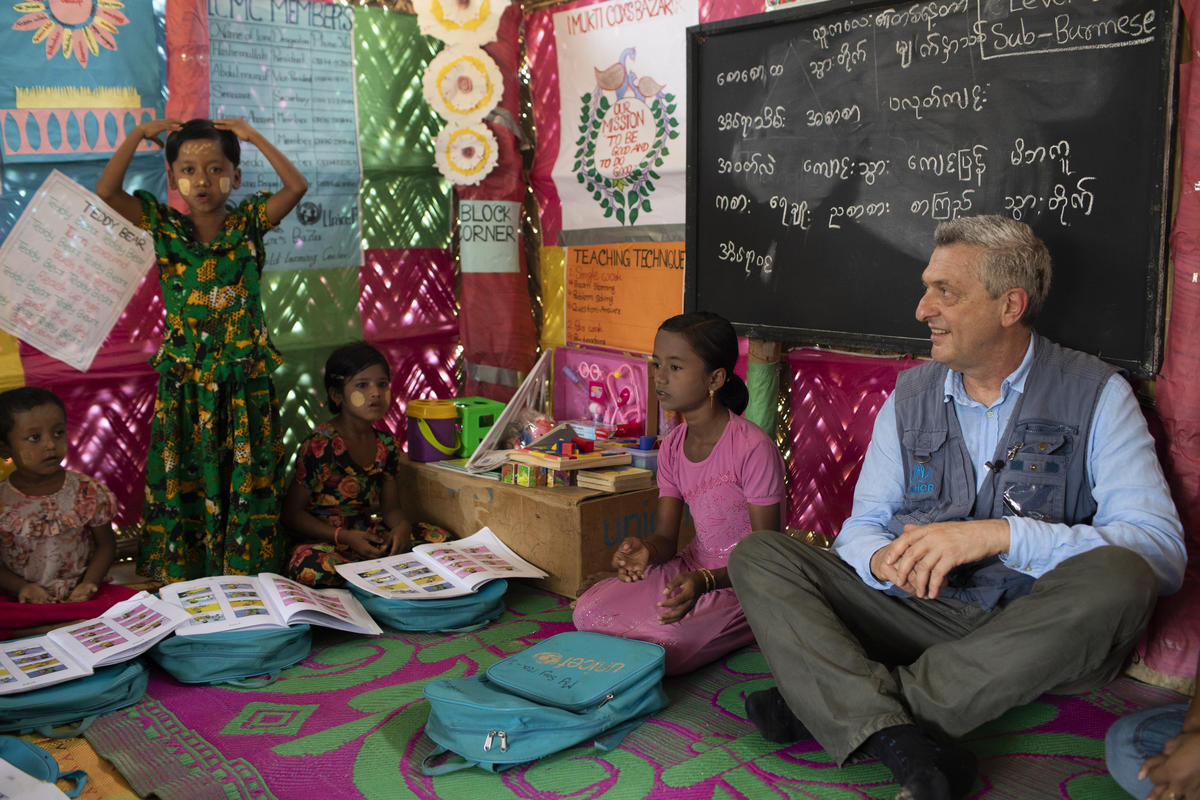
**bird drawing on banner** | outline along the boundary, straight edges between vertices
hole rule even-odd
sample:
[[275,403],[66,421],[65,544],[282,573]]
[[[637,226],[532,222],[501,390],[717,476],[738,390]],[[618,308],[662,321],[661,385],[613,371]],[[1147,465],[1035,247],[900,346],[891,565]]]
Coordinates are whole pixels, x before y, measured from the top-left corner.
[[647,76],[639,77],[627,64],[628,59],[636,59],[636,48],[630,47],[622,51],[618,61],[604,69],[593,68],[597,84],[602,90],[615,91],[618,101],[628,92],[641,101],[646,102],[647,98],[655,97],[665,86]]

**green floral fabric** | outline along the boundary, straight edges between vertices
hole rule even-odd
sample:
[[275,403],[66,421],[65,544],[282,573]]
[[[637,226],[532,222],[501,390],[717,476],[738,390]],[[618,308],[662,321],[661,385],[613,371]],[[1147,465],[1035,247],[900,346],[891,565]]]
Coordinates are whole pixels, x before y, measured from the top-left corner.
[[279,570],[284,551],[278,526],[278,499],[282,485],[283,450],[276,397],[270,374],[282,361],[268,335],[261,306],[260,283],[264,259],[262,235],[272,228],[266,213],[266,191],[247,198],[225,218],[224,230],[210,242],[197,241],[190,219],[144,192],[137,192],[144,212],[141,227],[153,233],[166,321],[162,344],[150,362],[160,374],[149,447],[143,536],[138,550],[139,573],[166,582],[223,574],[248,574]]

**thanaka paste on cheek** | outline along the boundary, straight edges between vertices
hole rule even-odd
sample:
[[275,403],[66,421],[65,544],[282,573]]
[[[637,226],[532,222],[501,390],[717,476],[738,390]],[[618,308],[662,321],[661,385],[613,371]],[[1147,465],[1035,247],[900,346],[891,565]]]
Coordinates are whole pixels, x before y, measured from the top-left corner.
[[178,180],[178,186],[180,194],[186,197],[191,195],[191,183],[189,179],[183,178]]
[[226,177],[221,177],[219,183],[220,189],[223,194],[228,194],[231,189],[231,180]]
[[352,392],[349,399],[351,404],[356,407],[362,407],[365,403],[365,397],[362,392],[356,390]]

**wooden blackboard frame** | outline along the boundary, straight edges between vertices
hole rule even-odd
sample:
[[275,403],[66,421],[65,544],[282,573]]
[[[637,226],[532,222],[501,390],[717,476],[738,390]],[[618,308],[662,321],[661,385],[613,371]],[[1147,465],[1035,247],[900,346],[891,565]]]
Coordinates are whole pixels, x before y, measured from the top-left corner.
[[[823,3],[694,26],[687,30],[687,140],[686,261],[683,304],[686,310],[706,309],[726,315],[742,335],[800,345],[859,348],[888,352],[929,354],[929,339],[919,336],[892,335],[806,325],[803,320],[766,322],[752,314],[731,312],[727,296],[704,296],[699,289],[699,271],[707,266],[697,255],[701,240],[698,181],[713,166],[699,163],[699,137],[711,123],[712,112],[706,108],[701,62],[708,48],[721,47],[723,36],[760,29],[810,25],[818,18],[837,19],[847,13],[896,7],[880,0],[833,0]],[[1039,323],[1038,329],[1068,345],[1094,353],[1140,378],[1154,377],[1161,363],[1164,331],[1168,240],[1176,118],[1179,6],[1174,2],[1160,23],[1168,27],[1164,42],[1155,44],[1163,92],[1155,98],[1162,117],[1145,125],[1153,140],[1151,160],[1158,174],[1147,175],[1151,221],[1144,232],[1144,266],[1140,263],[1145,319],[1127,338],[1132,351],[1136,334],[1136,355],[1117,357],[1088,346],[1087,341],[1072,341]],[[1051,304],[1071,267],[1061,263],[1052,242],[1046,236],[1056,268]],[[913,292],[911,300],[897,300],[906,315],[911,315],[917,303],[921,262],[913,262]],[[934,221],[927,223],[925,259],[932,249]],[[973,213],[996,213],[991,209]]]

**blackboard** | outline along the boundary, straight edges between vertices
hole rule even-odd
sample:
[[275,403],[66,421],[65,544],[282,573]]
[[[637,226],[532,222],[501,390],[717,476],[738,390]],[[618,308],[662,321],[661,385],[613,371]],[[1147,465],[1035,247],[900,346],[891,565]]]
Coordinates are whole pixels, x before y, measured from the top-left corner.
[[913,317],[938,221],[987,212],[1026,221],[1049,246],[1055,264],[1051,294],[1037,328],[1057,342],[1096,354],[1143,377],[1155,373],[1160,362],[1172,141],[1177,7],[1172,0],[941,0],[904,4],[836,1],[692,27],[687,32],[688,82],[687,236],[685,308],[721,312],[744,334],[785,341],[927,353],[928,328]]

